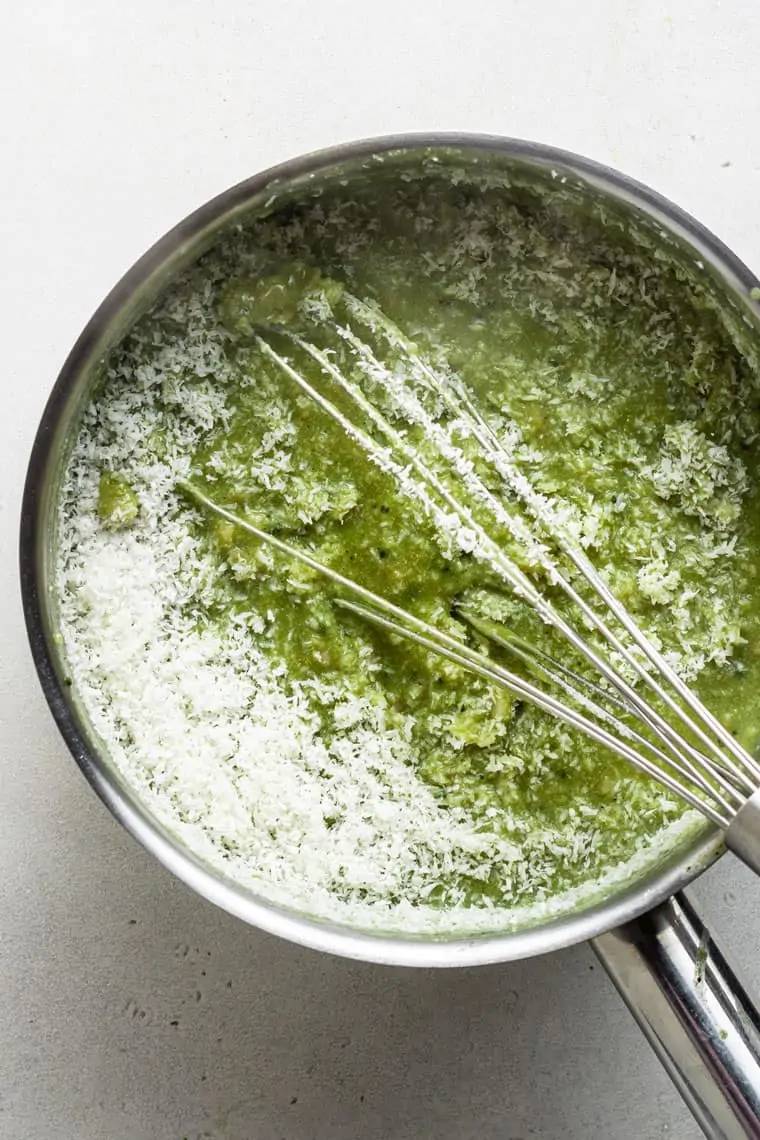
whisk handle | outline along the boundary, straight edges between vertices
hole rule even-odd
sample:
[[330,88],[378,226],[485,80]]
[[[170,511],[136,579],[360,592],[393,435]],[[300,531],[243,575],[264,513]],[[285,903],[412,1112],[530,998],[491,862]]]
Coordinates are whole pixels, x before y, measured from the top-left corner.
[[595,951],[705,1133],[712,1140],[760,1140],[760,1015],[698,916],[686,894],[680,894],[643,916],[591,941]]

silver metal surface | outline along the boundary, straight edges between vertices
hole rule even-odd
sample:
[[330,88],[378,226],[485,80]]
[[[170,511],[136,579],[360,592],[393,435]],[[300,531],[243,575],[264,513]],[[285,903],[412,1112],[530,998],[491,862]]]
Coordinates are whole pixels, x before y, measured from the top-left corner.
[[682,893],[640,918],[593,940],[594,949],[707,1136],[715,1140],[743,1140],[747,1137],[760,1138],[760,1019],[746,993],[695,912],[688,898]]
[[[716,282],[739,322],[757,328],[758,312],[749,295],[758,282],[730,251],[686,214],[645,187],[606,168],[553,148],[490,136],[432,135],[369,140],[312,155],[273,169],[240,184],[201,208],[164,237],[131,269],[98,309],[67,359],[43,414],[30,461],[22,510],[20,551],[22,594],[30,644],[42,687],[64,738],[87,779],[118,820],[169,869],[200,894],[249,923],[304,945],[354,958],[388,964],[449,967],[482,964],[537,955],[597,936],[624,923],[627,930],[598,940],[597,947],[624,991],[637,989],[636,1009],[644,1006],[630,951],[626,966],[622,948],[636,945],[633,931],[646,929],[661,950],[646,957],[650,974],[663,969],[663,982],[647,990],[647,1027],[668,1021],[667,1002],[679,1003],[688,991],[684,925],[675,909],[660,906],[721,854],[720,833],[707,825],[698,826],[667,851],[652,849],[650,863],[634,878],[576,908],[523,928],[513,928],[477,938],[409,938],[400,933],[370,933],[316,920],[299,911],[278,906],[229,880],[182,845],[122,780],[103,751],[74,690],[66,682],[66,665],[56,638],[56,603],[52,580],[58,482],[80,414],[88,400],[104,357],[179,272],[199,257],[227,227],[270,210],[273,200],[288,200],[375,168],[377,159],[417,161],[431,150],[455,150],[459,164],[487,161],[553,172],[651,221]],[[700,1006],[701,1022],[682,1017],[684,1041],[688,1027],[714,1041],[714,1018],[734,1001],[749,1010],[743,994],[719,1004],[717,997]],[[712,1064],[702,1063],[693,1080],[680,1083],[696,1110],[711,1103],[710,1090],[701,1086],[721,1073]],[[667,1033],[651,1029],[651,1038],[668,1057],[679,1050],[669,1047]],[[736,1052],[735,1078],[751,1071],[748,1058]],[[636,925],[637,917],[660,905],[652,919]],[[748,1034],[742,1047],[749,1053],[758,1043]],[[692,1064],[671,1062],[674,1076]],[[677,918],[681,926],[668,935],[668,922]],[[732,975],[718,971],[714,976],[733,984]],[[728,1080],[731,1058],[724,1057],[723,1072]],[[760,1135],[725,1131],[715,1136]],[[755,1113],[758,1103],[746,1099]]]
[[732,851],[751,869],[760,876],[760,791],[756,791],[740,809],[732,821],[725,835],[726,846]]

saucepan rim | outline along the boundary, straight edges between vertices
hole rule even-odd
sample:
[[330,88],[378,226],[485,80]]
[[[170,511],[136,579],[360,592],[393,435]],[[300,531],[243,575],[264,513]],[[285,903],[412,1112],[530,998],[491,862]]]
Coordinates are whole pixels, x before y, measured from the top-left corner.
[[611,889],[609,896],[584,909],[526,929],[473,936],[395,936],[318,921],[265,900],[206,865],[171,834],[100,757],[78,715],[59,670],[48,609],[43,550],[48,526],[46,495],[57,433],[79,378],[102,351],[107,335],[151,279],[198,248],[204,235],[269,190],[278,193],[296,180],[316,178],[350,161],[402,152],[454,149],[474,158],[477,152],[499,155],[573,176],[644,213],[702,257],[736,300],[750,304],[749,293],[758,283],[751,271],[718,239],[687,213],[644,185],[608,167],[569,152],[538,143],[492,135],[464,133],[423,133],[378,137],[342,144],[279,164],[232,187],[197,209],[160,239],[121,279],[93,315],[65,361],[45,407],[31,452],[22,503],[20,535],[20,570],[23,607],[31,650],[43,692],[66,743],[86,778],[113,814],[150,853],[196,892],[250,924],[299,944],[348,957],[385,964],[416,966],[471,966],[528,957],[578,943],[635,918],[681,889],[722,853],[721,834],[707,825],[639,883]]

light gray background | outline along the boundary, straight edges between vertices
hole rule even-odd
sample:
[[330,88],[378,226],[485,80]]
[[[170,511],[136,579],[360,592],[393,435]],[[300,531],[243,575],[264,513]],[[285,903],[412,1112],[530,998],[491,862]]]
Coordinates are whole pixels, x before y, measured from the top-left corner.
[[[384,0],[278,0],[29,0],[4,7],[0,33],[0,312],[2,408],[0,467],[2,765],[0,774],[0,1140],[499,1140],[697,1140],[698,1131],[586,947],[536,961],[457,973],[383,969],[331,959],[281,943],[225,916],[175,882],[125,835],[91,794],[55,733],[32,671],[22,626],[16,577],[16,531],[24,466],[37,421],[58,368],[79,330],[112,284],[149,244],[194,207],[235,181],[296,153],[354,137],[414,129],[482,130],[539,139],[606,161],[654,186],[698,216],[756,269],[760,266],[760,8],[756,0],[466,0]],[[727,859],[699,883],[698,896],[760,993],[760,886]]]

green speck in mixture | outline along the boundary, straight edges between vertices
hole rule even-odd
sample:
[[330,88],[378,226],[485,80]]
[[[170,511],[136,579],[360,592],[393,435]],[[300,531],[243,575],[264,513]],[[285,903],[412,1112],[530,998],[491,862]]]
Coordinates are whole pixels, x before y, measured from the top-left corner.
[[136,520],[139,514],[139,501],[133,487],[124,477],[106,470],[101,473],[98,497],[98,515],[106,527],[115,530],[131,526]]

